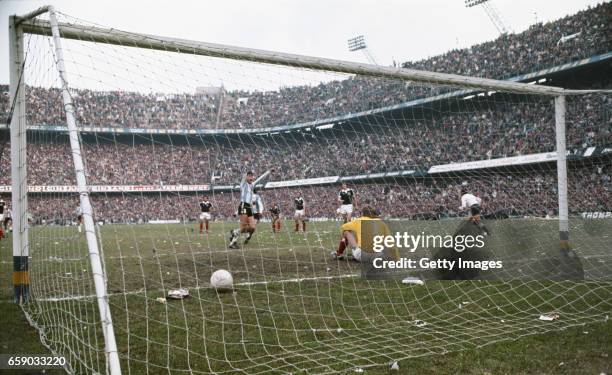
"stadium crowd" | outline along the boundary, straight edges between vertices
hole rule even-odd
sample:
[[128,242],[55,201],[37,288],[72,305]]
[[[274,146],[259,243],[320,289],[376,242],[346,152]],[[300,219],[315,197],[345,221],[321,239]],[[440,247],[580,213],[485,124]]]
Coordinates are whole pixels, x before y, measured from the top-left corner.
[[[272,168],[276,168],[275,181],[335,175],[349,175],[415,169],[428,169],[431,165],[523,155],[555,150],[554,113],[550,100],[514,104],[501,102],[481,110],[421,116],[417,119],[398,123],[381,120],[379,124],[365,127],[348,123],[326,131],[298,132],[273,136],[243,136],[233,140],[210,137],[192,138],[177,135],[173,144],[167,139],[136,139],[131,143],[101,137],[82,142],[88,175],[88,183],[93,185],[168,184],[195,184],[210,183],[213,171],[217,177],[214,182],[222,184],[239,182],[240,172],[245,166],[244,156],[252,156],[247,167],[260,172]],[[595,146],[612,145],[612,96],[590,95],[569,98],[567,121],[568,149]],[[52,134],[40,133],[30,140],[28,146],[28,183],[35,185],[74,185],[74,170],[71,162],[59,162],[72,160],[67,140]],[[10,148],[7,144],[0,152],[0,185],[10,184]]]
[[609,22],[612,3],[606,2],[549,23],[536,23],[523,32],[516,34],[512,33],[504,34],[492,41],[472,46],[471,48],[451,50],[444,54],[420,61],[403,63],[403,67],[423,70],[500,79],[543,69],[610,51],[611,35]]
[[[335,80],[314,86],[303,86],[283,88],[278,91],[243,91],[223,92],[219,95],[165,94],[147,94],[117,91],[99,92],[88,90],[73,90],[79,124],[87,126],[176,129],[199,128],[246,128],[292,124],[383,107],[450,90],[450,87],[434,86],[356,76],[341,80]],[[530,72],[602,53],[609,52],[611,43],[609,15],[612,10],[612,3],[607,2],[553,22],[535,24],[523,33],[503,35],[493,41],[475,45],[470,48],[453,50],[441,55],[420,61],[403,63],[404,67],[449,73],[498,78]],[[59,89],[32,87],[27,90],[27,115],[29,124],[54,125],[65,125],[65,117]],[[4,123],[9,110],[7,86],[1,86],[4,95],[0,95],[0,117]]]
[[[554,170],[504,175],[500,174],[489,174],[478,177],[465,177],[437,178],[429,181],[415,180],[401,183],[359,184],[351,186],[356,192],[358,206],[368,203],[378,208],[384,217],[432,219],[459,215],[460,188],[464,186],[483,199],[483,214],[503,217],[519,215],[541,217],[556,215],[558,205],[556,175]],[[161,219],[195,220],[199,213],[198,203],[202,195],[172,193],[158,194],[92,194],[91,198],[97,220],[109,222],[144,222]],[[611,165],[600,164],[569,170],[569,195],[570,213],[574,215],[589,211],[612,211],[612,194]],[[305,199],[307,216],[313,218],[334,218],[337,205],[338,186],[312,186],[299,188],[282,188],[260,191],[266,210],[277,202],[285,218],[291,219],[294,211],[293,199],[301,194]],[[64,222],[74,220],[78,199],[77,195],[51,194],[31,194],[29,201],[30,212],[37,223]],[[214,206],[213,212],[215,219],[231,219],[238,205],[238,192],[216,192],[208,195]]]
[[[457,100],[450,109],[423,111],[377,117],[376,124],[350,123],[336,124],[332,130],[314,130],[267,136],[154,138],[135,136],[129,142],[102,135],[82,139],[89,185],[120,185],[236,183],[245,167],[260,172],[275,167],[274,180],[421,169],[440,164],[522,155],[555,150],[554,110],[550,99],[498,94],[470,101]],[[180,94],[172,95],[111,91],[73,90],[79,125],[137,128],[183,129],[204,128],[247,128],[298,123],[387,106],[446,91],[452,88],[356,76],[312,86],[287,87],[276,91],[237,91],[211,95]],[[610,18],[612,3],[608,2],[553,22],[534,25],[523,33],[503,35],[496,40],[419,61],[403,63],[406,68],[497,78],[525,73],[610,51]],[[387,216],[409,218],[437,218],[457,215],[459,187],[464,183],[483,198],[485,211],[491,214],[544,216],[556,214],[556,174],[535,169],[529,174],[484,174],[479,178],[455,177],[397,183],[356,185],[360,201],[370,201]],[[97,219],[112,222],[134,222],[162,219],[196,219],[198,196],[186,194],[115,194],[91,194]],[[612,145],[612,97],[597,94],[568,97],[567,132],[568,149]],[[28,182],[32,185],[71,185],[76,182],[67,137],[48,132],[36,132],[28,140]],[[570,212],[612,211],[610,167],[591,166],[570,171]],[[28,124],[61,125],[66,123],[59,89],[29,87],[26,93]],[[30,209],[36,223],[73,220],[78,198],[59,194],[31,194]],[[334,217],[337,187],[302,187],[309,217]],[[278,201],[286,218],[292,215],[291,203],[299,189],[275,189],[261,192],[267,205]],[[231,218],[237,205],[237,193],[216,193],[212,196],[217,218]],[[0,185],[10,185],[9,143],[0,141]],[[4,123],[10,108],[7,86],[0,86],[0,117]],[[610,79],[603,77],[601,87],[610,87]]]

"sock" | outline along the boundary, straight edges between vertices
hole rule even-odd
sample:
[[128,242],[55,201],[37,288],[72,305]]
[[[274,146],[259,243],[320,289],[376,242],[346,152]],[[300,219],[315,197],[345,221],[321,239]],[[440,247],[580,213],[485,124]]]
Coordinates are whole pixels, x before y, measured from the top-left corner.
[[82,231],[82,227],[80,223],[78,226],[78,232],[81,233]]
[[340,243],[337,252],[336,252],[339,256],[343,254],[345,250],[346,246],[346,242],[344,238],[340,241]]
[[304,221],[303,220],[302,225],[303,231],[306,232],[306,222]]
[[199,227],[201,233],[203,229],[203,225],[204,225],[201,221]]
[[206,221],[205,226],[206,231],[210,230],[209,229],[209,223],[210,222]]
[[241,232],[237,229],[236,229],[232,231],[232,238],[230,242],[230,246],[235,244],[239,237],[240,233]]
[[0,238],[3,238],[4,236],[4,232],[2,228],[0,228]]
[[295,224],[295,230],[296,232],[299,231],[299,224],[297,221]]

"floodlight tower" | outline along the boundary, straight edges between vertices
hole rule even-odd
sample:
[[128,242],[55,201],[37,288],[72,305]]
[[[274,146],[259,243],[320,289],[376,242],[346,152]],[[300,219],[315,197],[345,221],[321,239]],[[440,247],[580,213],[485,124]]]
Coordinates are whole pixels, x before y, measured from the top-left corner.
[[348,40],[348,45],[349,51],[353,52],[361,50],[371,64],[378,65],[373,55],[368,49],[365,41],[365,37],[362,35],[360,35],[355,37]]
[[499,12],[495,7],[490,0],[465,0],[464,2],[466,7],[469,8],[477,6],[481,4],[489,18],[501,34],[507,34],[508,30]]

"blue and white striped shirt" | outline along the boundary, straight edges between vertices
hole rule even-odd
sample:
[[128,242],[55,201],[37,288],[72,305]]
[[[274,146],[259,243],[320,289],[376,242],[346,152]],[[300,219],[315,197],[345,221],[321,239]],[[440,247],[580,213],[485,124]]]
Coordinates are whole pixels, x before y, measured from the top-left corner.
[[248,183],[246,179],[246,174],[244,174],[240,185],[240,198],[241,202],[251,204],[253,200],[253,184]]
[[252,209],[253,207],[253,213],[257,213],[262,214],[264,210],[264,207],[263,202],[259,194],[254,194],[253,197],[253,204]]

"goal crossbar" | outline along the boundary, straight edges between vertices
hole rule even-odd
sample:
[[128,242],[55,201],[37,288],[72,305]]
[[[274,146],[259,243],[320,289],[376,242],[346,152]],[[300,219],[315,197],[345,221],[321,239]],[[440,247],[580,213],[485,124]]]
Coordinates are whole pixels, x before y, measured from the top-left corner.
[[[555,96],[570,94],[569,90],[557,87],[532,85],[524,83],[425,71],[394,67],[390,67],[294,54],[233,46],[130,32],[120,30],[89,26],[85,27],[69,23],[59,23],[62,38],[99,43],[143,48],[173,52],[241,60],[285,66],[377,77],[383,77],[446,85],[451,85],[489,90],[496,90],[516,93]],[[24,19],[20,24],[24,33],[51,36],[51,27],[49,21],[37,19]]]

